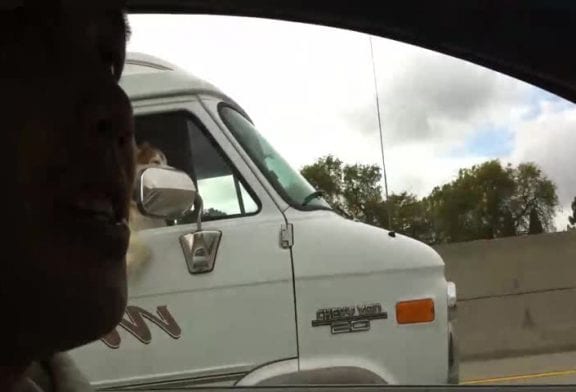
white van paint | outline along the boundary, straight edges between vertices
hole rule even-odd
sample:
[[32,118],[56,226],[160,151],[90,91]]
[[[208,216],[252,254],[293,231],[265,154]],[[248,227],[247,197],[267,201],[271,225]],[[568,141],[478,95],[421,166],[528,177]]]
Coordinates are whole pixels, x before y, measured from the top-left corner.
[[[97,388],[161,386],[360,383],[442,384],[456,381],[456,360],[449,366],[449,354],[453,359],[453,347],[450,343],[449,307],[443,261],[431,247],[401,235],[391,235],[388,231],[346,219],[329,210],[297,208],[282,196],[223,122],[218,107],[224,103],[244,114],[239,106],[215,87],[160,60],[140,54],[130,54],[122,84],[132,101],[136,117],[153,114],[178,112],[193,114],[258,201],[258,213],[206,221],[202,229],[222,231],[222,236],[214,271],[200,275],[190,275],[179,240],[180,236],[196,231],[195,223],[144,230],[137,234],[150,250],[152,259],[129,278],[129,310],[108,345],[99,341],[73,351],[72,355]],[[333,334],[330,326],[311,326],[321,309],[362,306],[378,304],[389,318],[370,320],[369,331]],[[434,322],[406,325],[398,325],[394,308],[399,301],[433,298],[435,315]],[[359,323],[366,330],[366,320]]]

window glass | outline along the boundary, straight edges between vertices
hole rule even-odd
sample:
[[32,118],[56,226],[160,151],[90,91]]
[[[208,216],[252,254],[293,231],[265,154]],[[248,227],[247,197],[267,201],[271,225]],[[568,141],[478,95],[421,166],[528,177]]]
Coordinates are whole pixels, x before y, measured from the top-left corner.
[[220,112],[223,120],[240,143],[276,189],[286,200],[290,204],[298,208],[319,208],[323,209],[330,208],[328,204],[314,188],[299,172],[295,170],[285,161],[256,129],[253,124],[237,111],[227,106],[221,106]]
[[[198,126],[198,122],[185,112],[172,112],[137,116],[135,124],[136,128],[136,140],[139,147],[145,145],[165,155],[167,165],[186,172],[192,177],[203,200],[203,220],[215,219],[232,216],[239,216],[256,213],[258,209],[258,204],[229,162],[225,159],[223,154]],[[195,222],[196,213],[193,208],[189,214],[176,222],[179,224]],[[137,162],[142,165],[148,162]]]

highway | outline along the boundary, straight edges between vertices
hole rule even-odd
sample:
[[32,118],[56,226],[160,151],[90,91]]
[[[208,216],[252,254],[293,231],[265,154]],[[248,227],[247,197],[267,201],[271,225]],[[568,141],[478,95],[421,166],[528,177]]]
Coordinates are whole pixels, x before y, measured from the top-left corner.
[[576,351],[568,352],[534,355],[520,357],[462,362],[460,366],[461,384],[467,385],[524,384],[576,384]]

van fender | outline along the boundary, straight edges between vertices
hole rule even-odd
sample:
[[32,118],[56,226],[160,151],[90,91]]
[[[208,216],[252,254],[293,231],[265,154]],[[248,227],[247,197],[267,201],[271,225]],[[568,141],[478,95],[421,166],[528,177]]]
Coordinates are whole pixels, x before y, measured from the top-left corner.
[[316,359],[304,369],[300,368],[298,358],[291,358],[263,365],[251,371],[236,383],[235,386],[266,386],[289,385],[319,385],[336,384],[359,385],[381,385],[394,383],[394,379],[384,371],[378,371],[374,367],[357,360],[336,359]]

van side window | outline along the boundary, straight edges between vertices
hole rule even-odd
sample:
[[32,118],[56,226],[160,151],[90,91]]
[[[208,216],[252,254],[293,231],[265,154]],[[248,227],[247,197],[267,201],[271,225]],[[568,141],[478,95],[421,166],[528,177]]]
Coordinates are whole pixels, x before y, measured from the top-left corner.
[[[177,169],[187,172],[193,179],[204,202],[203,220],[209,220],[254,214],[259,211],[259,204],[256,198],[220,149],[204,130],[200,122],[189,113],[185,112],[170,112],[154,114],[137,115],[135,119],[136,141],[139,146],[145,143],[159,150],[165,155],[168,165]],[[191,210],[189,214],[175,222],[169,222],[169,224],[185,224],[195,222],[197,211]]]

